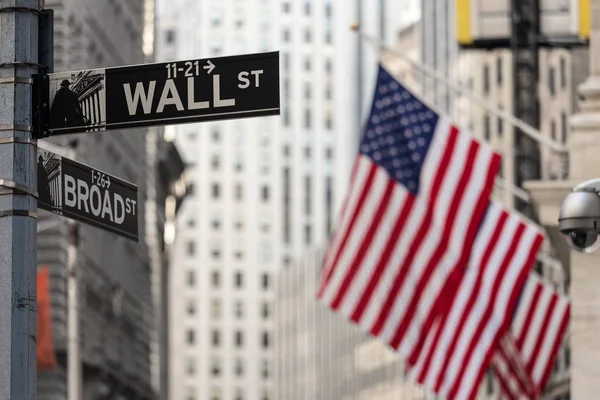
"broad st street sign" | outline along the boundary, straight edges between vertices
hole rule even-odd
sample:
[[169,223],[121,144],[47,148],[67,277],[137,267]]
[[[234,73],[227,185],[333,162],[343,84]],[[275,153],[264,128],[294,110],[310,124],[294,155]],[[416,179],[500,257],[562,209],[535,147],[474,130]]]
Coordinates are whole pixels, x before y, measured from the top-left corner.
[[89,224],[133,240],[138,241],[138,189],[135,185],[86,165],[74,161],[38,147],[37,169],[38,179],[38,207],[47,211]]
[[280,115],[279,51],[255,54],[140,65],[50,74],[40,83],[44,99],[39,103],[47,106],[41,113],[46,121],[40,128],[40,137],[63,134],[149,126],[178,124],[203,121],[274,115]]

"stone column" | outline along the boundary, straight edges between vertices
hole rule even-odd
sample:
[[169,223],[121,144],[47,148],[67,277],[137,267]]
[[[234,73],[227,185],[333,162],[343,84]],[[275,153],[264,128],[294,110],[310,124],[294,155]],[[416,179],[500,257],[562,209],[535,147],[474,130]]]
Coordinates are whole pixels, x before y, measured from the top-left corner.
[[[571,118],[571,132],[568,139],[569,155],[569,181],[553,182],[529,182],[526,186],[530,191],[539,209],[542,222],[545,226],[556,227],[560,204],[570,189],[574,186],[588,179],[600,177],[600,0],[591,0],[590,77],[577,89],[582,98],[580,102],[580,112]],[[571,250],[570,255],[571,283],[570,294],[572,302],[570,333],[571,357],[571,398],[575,400],[597,399],[600,395],[600,251],[593,254],[582,254]]]

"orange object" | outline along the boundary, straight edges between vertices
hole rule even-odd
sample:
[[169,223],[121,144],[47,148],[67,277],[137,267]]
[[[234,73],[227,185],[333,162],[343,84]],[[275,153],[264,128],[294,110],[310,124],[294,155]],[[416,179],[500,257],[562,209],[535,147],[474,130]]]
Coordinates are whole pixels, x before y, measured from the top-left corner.
[[57,364],[52,334],[51,309],[51,302],[49,286],[49,271],[48,267],[42,267],[38,270],[37,277],[37,357],[37,369],[51,369],[55,368]]

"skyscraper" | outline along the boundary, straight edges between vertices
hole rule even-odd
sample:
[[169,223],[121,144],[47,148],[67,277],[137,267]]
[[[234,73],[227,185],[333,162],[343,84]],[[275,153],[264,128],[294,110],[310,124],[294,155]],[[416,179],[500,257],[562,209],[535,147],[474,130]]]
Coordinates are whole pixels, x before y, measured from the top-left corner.
[[[38,234],[38,263],[49,267],[53,342],[58,362],[57,368],[38,372],[38,399],[67,399],[68,367],[66,360],[69,343],[80,342],[80,399],[121,398],[157,399],[160,386],[159,355],[164,332],[158,332],[160,318],[162,274],[166,267],[164,235],[165,226],[174,216],[165,211],[165,202],[176,193],[171,186],[182,174],[182,166],[176,149],[155,132],[148,142],[145,128],[122,131],[100,132],[56,137],[39,141],[67,147],[76,142],[75,159],[138,185],[139,244],[94,227],[79,223],[79,244],[75,264],[78,293],[75,304],[79,312],[79,336],[73,338],[67,328],[67,297],[67,219],[40,211],[40,226],[51,226]],[[55,72],[144,63],[153,52],[152,26],[153,2],[149,0],[126,0],[103,2],[88,0],[51,0],[45,2],[45,7],[54,10]]]
[[[182,207],[175,250],[171,290],[171,395],[173,399],[273,399],[275,362],[274,342],[274,284],[278,268],[290,268],[309,249],[322,244],[328,237],[348,181],[362,123],[370,101],[377,63],[378,50],[362,42],[350,28],[351,23],[359,22],[366,32],[394,42],[393,28],[402,17],[402,2],[345,0],[293,1],[258,0],[215,2],[181,1],[159,4],[160,15],[177,12],[176,22],[159,33],[159,42],[177,41],[179,59],[204,58],[274,50],[280,51],[281,92],[282,116],[189,125],[176,128],[178,143],[190,168],[195,191]],[[211,59],[218,69],[218,59]]]

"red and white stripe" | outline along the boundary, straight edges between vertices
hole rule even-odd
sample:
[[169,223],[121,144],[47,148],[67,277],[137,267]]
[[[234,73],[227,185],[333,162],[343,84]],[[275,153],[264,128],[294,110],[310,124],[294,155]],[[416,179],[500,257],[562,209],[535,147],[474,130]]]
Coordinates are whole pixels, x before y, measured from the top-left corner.
[[481,381],[501,337],[509,328],[511,315],[543,238],[537,227],[530,225],[514,214],[495,203],[491,203],[475,241],[467,269],[454,296],[449,297],[450,307],[446,313],[440,314],[427,335],[422,351],[410,371],[411,376],[417,381],[437,393],[450,399],[474,399]]
[[360,325],[364,330],[372,333],[399,350],[401,356],[408,356],[420,342],[424,327],[433,322],[434,307],[449,277],[466,264],[477,229],[489,200],[500,161],[499,155],[440,118],[435,128],[434,136],[427,153],[421,173],[419,194],[415,197],[402,185],[366,156],[359,154],[354,169],[350,186],[336,232],[330,243],[325,259],[318,297],[326,304]]
[[[570,304],[567,298],[561,295],[545,283],[538,276],[531,274],[525,286],[512,323],[510,333],[502,343],[500,351],[496,352],[492,362],[497,376],[506,398],[513,399],[529,398],[526,391],[527,381],[532,382],[535,388],[536,394],[541,394],[551,374],[552,368],[567,328],[570,316]],[[507,362],[506,352],[517,352],[520,364],[515,367],[516,363]],[[525,369],[526,376],[520,373],[519,369]]]

